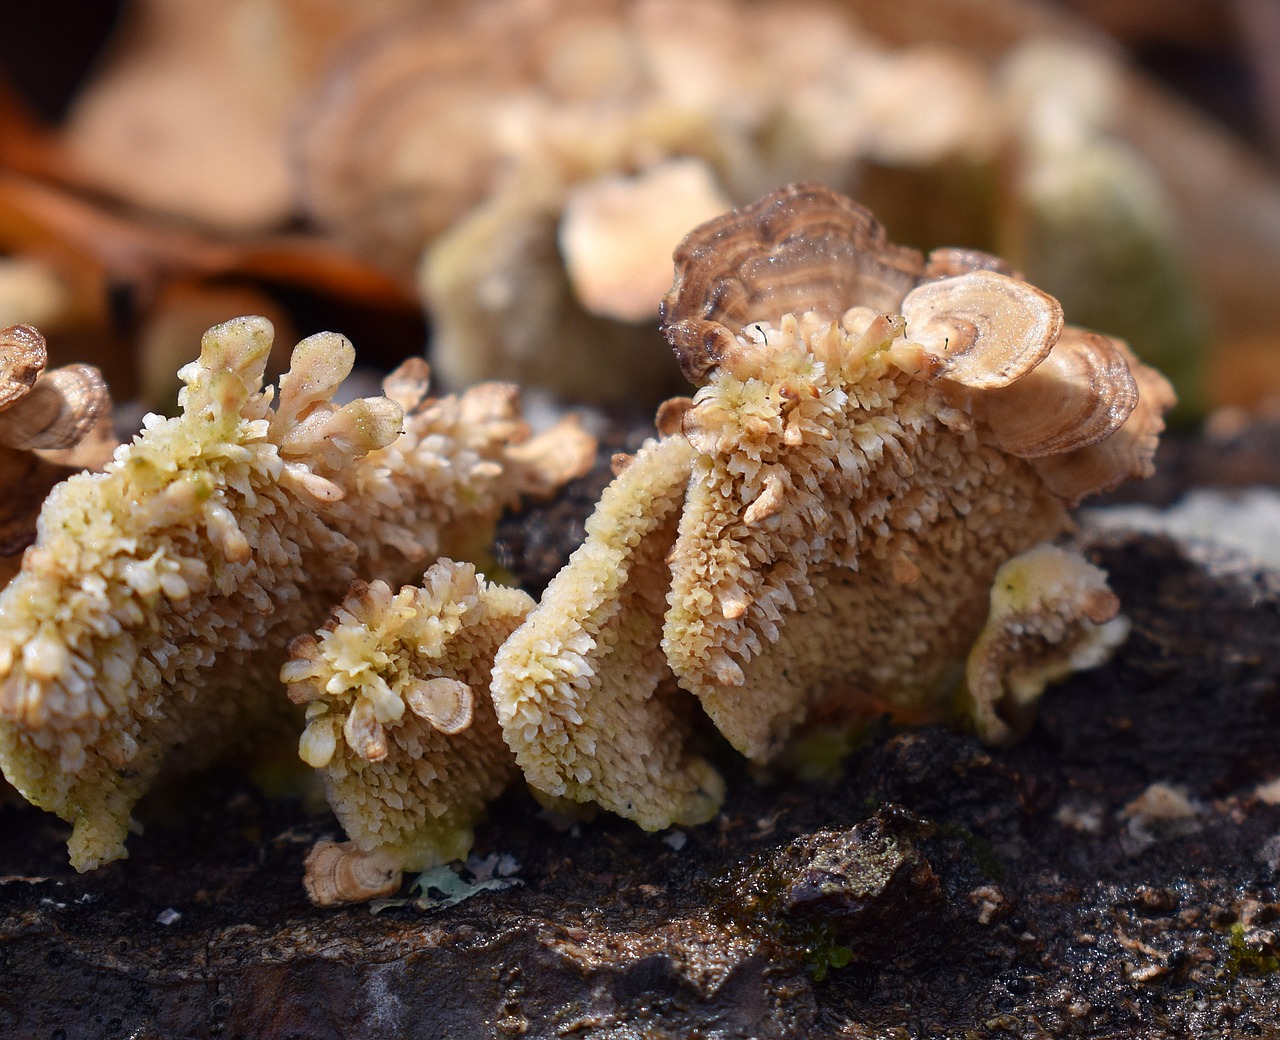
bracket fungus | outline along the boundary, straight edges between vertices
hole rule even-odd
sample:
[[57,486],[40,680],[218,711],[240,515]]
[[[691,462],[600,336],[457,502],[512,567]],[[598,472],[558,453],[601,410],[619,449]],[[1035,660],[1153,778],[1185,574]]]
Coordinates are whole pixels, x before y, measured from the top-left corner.
[[[988,78],[972,58],[930,47],[889,50],[865,34],[847,12],[822,3],[649,0],[490,0],[424,10],[367,39],[335,67],[299,118],[293,148],[301,198],[311,218],[355,249],[404,272],[419,270],[419,287],[433,324],[432,357],[442,378],[459,385],[496,375],[603,402],[657,401],[678,384],[669,361],[655,350],[651,320],[667,280],[670,253],[689,226],[800,175],[852,186],[868,162],[974,169],[993,149],[995,121]],[[537,347],[549,334],[573,364],[550,365]]]
[[292,187],[283,142],[296,102],[339,52],[361,33],[414,5],[411,0],[370,0],[357,4],[322,4],[236,0],[223,4],[189,4],[179,0],[133,0],[121,9],[118,26],[69,110],[60,138],[75,164],[75,174],[95,189],[131,203],[238,233],[285,224],[292,210]]
[[493,653],[530,610],[534,601],[523,591],[486,583],[471,565],[441,559],[425,572],[421,587],[406,586],[394,594],[385,582],[355,583],[318,633],[292,639],[281,676],[293,701],[307,704],[307,724],[298,748],[302,759],[322,772],[329,802],[351,841],[344,843],[321,842],[307,859],[306,888],[317,905],[362,901],[395,890],[402,871],[421,871],[467,854],[473,841],[472,828],[489,803],[517,773],[487,695]]
[[76,364],[45,371],[48,358],[44,337],[31,325],[19,324],[0,330],[0,484],[7,490],[0,511],[0,585],[16,572],[16,558],[36,537],[36,518],[47,493],[56,483],[83,469],[99,469],[107,462],[117,442],[112,431],[111,399],[101,375],[92,365]]
[[265,318],[234,319],[205,333],[199,359],[182,369],[181,414],[171,419],[149,416],[139,437],[118,450],[103,474],[74,475],[49,494],[21,570],[0,595],[0,768],[25,798],[72,823],[71,862],[82,871],[122,856],[132,806],[162,776],[199,767],[221,753],[284,732],[291,709],[277,682],[288,639],[317,625],[354,578],[408,581],[440,553],[463,554],[491,531],[500,511],[525,493],[542,494],[590,463],[593,441],[570,421],[532,439],[520,417],[514,388],[489,384],[459,396],[428,398],[426,362],[412,359],[386,379],[385,396],[336,405],[331,399],[355,361],[351,343],[329,332],[299,342],[275,402],[261,380],[274,333]]
[[1052,545],[1040,545],[1002,564],[991,585],[989,617],[966,661],[966,684],[973,702],[972,717],[978,734],[992,744],[1006,740],[1030,723],[1030,711],[1048,683],[1074,671],[1102,664],[1129,633],[1129,623],[1119,612],[1119,600],[1107,586],[1105,573],[1074,553]]
[[[674,683],[692,694],[733,746],[756,761],[769,761],[807,728],[856,726],[883,713],[909,723],[947,718],[970,658],[969,714],[986,740],[1002,739],[1025,714],[1048,678],[1097,659],[1117,639],[1116,604],[1097,570],[1063,549],[1047,555],[1043,545],[1072,528],[1067,508],[1081,497],[1151,472],[1151,454],[1173,393],[1164,379],[1107,337],[1064,327],[1060,305],[987,254],[951,249],[923,255],[891,243],[869,212],[824,187],[795,184],[693,230],[676,252],[676,281],[663,302],[663,325],[686,374],[700,386],[692,402],[671,402],[659,416],[663,437],[647,445],[606,490],[582,545],[495,659],[493,691],[499,718],[530,784],[550,794],[599,803],[652,829],[707,817],[715,809],[720,779],[684,746],[689,730]],[[1052,578],[1010,604],[987,599],[998,572]]]

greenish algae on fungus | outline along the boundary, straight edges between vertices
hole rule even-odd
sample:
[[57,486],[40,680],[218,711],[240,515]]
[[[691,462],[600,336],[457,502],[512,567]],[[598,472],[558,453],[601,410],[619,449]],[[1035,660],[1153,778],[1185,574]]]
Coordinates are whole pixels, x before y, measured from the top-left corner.
[[428,399],[426,363],[413,359],[386,379],[384,396],[335,405],[331,398],[354,364],[352,344],[329,332],[298,343],[276,403],[261,381],[274,330],[265,319],[248,317],[217,326],[205,335],[199,359],[182,370],[181,414],[171,420],[150,415],[139,438],[118,450],[104,473],[73,476],[49,494],[21,571],[0,595],[0,768],[25,798],[71,822],[70,861],[82,871],[123,856],[131,809],[156,780],[280,732],[290,707],[277,679],[289,638],[315,627],[355,578],[409,581],[440,553],[473,545],[523,493],[546,493],[589,463],[594,443],[570,422],[531,439],[511,387],[488,384],[459,395]]

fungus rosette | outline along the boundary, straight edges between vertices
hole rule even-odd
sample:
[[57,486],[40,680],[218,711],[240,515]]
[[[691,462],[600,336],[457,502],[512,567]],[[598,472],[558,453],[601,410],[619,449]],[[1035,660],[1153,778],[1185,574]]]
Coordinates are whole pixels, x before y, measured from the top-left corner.
[[[686,375],[701,386],[692,402],[668,410],[666,435],[648,445],[606,491],[584,543],[497,657],[494,699],[508,739],[534,787],[602,804],[652,829],[708,813],[708,765],[682,748],[688,730],[661,685],[666,668],[741,753],[768,762],[799,735],[824,725],[846,729],[885,713],[908,723],[952,715],[971,648],[983,632],[981,665],[969,668],[968,713],[982,738],[993,741],[1013,735],[1048,679],[1104,658],[1124,631],[1107,623],[1118,608],[1105,591],[1100,573],[1070,552],[1054,558],[1063,579],[1016,611],[988,602],[998,568],[1071,529],[1068,507],[1090,494],[1146,474],[1173,391],[1120,342],[1065,326],[1059,303],[988,254],[947,248],[927,256],[890,243],[870,213],[825,188],[796,184],[693,230],[676,253],[676,279],[663,304],[664,328]],[[1001,634],[1016,625],[1041,636],[1021,642]],[[619,655],[620,632],[645,642]]]
[[[306,704],[307,724],[299,745],[300,757],[322,773],[329,802],[351,840],[347,847],[320,846],[308,862],[307,889],[316,903],[348,902],[384,893],[385,871],[422,870],[466,855],[473,841],[472,828],[486,806],[516,774],[515,762],[504,743],[488,694],[493,653],[534,605],[527,593],[484,582],[471,565],[440,559],[424,574],[421,587],[405,586],[394,594],[385,582],[355,583],[317,634],[295,637],[281,675],[294,701]],[[355,862],[368,860],[373,888],[361,888]]]
[[486,385],[459,396],[428,398],[426,363],[411,360],[386,379],[386,396],[336,405],[331,398],[352,367],[355,350],[342,336],[324,333],[298,343],[275,405],[262,380],[273,332],[265,318],[241,318],[208,331],[198,360],[182,370],[181,414],[171,419],[149,416],[142,435],[118,451],[104,473],[72,476],[48,496],[21,570],[0,596],[0,767],[23,796],[74,824],[69,846],[73,865],[83,870],[122,856],[131,808],[162,774],[198,768],[220,753],[287,732],[289,706],[276,681],[290,637],[315,627],[356,576],[405,582],[442,552],[459,553],[488,536],[501,510],[524,493],[544,493],[590,462],[592,440],[570,423],[530,439],[511,387]]

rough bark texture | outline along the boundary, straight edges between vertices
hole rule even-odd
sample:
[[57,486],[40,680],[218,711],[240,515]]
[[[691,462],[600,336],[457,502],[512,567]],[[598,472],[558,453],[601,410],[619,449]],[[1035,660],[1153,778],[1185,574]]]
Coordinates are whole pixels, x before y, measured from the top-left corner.
[[[479,892],[453,907],[313,910],[302,891],[302,859],[312,840],[336,830],[331,816],[307,814],[296,800],[268,799],[233,772],[207,776],[144,807],[145,834],[130,841],[132,859],[80,877],[66,867],[63,826],[26,806],[0,808],[0,1036],[84,1038],[678,1037],[1248,1037],[1280,1034],[1280,810],[1254,791],[1280,774],[1280,575],[1217,551],[1156,538],[1107,534],[1092,544],[1133,622],[1133,635],[1107,667],[1073,677],[1046,694],[1034,731],[1018,746],[994,751],[945,728],[875,729],[832,780],[750,772],[707,736],[731,788],[724,814],[690,831],[650,836],[616,819],[571,824],[547,817],[522,790],[508,793],[479,831],[477,854],[514,856],[520,886]],[[534,581],[573,520],[573,495],[508,527],[504,563]],[[1124,817],[1122,810],[1154,782],[1186,788],[1181,818]]]

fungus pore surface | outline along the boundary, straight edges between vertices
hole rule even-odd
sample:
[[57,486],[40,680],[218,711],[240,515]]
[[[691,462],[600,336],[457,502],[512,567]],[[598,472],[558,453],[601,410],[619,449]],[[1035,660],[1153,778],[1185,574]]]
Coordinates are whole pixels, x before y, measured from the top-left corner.
[[[989,592],[1000,566],[1071,529],[1067,507],[1085,495],[1149,473],[1162,414],[1173,402],[1167,381],[1109,338],[1065,327],[1058,301],[1016,277],[998,258],[965,250],[939,250],[928,257],[888,242],[875,218],[849,200],[816,185],[794,185],[694,230],[676,252],[676,282],[663,303],[664,326],[687,375],[702,385],[691,403],[671,404],[659,418],[668,434],[641,452],[605,492],[583,545],[498,655],[493,690],[503,728],[533,787],[603,805],[652,829],[706,814],[719,782],[683,746],[689,732],[667,669],[739,751],[762,763],[815,726],[848,729],[884,713],[908,723],[952,716],[969,654],[988,614]],[[1118,638],[1118,628],[1093,636],[1119,609],[1099,571],[1057,549],[1050,565],[1028,563],[1023,576],[1055,575],[1039,595],[994,602],[967,708],[985,739],[1002,739],[1027,712],[1047,678],[1101,659]]]
[[21,570],[0,596],[0,767],[24,797],[71,822],[70,859],[79,870],[121,857],[133,804],[165,773],[199,767],[221,753],[288,731],[294,723],[278,678],[289,638],[316,627],[354,578],[410,581],[440,553],[461,554],[487,537],[500,511],[524,492],[544,493],[590,460],[594,444],[571,423],[530,439],[511,386],[484,385],[458,396],[428,399],[426,363],[411,359],[384,382],[386,396],[337,405],[331,399],[355,361],[351,343],[332,333],[316,335],[297,344],[275,406],[261,379],[274,333],[265,318],[241,318],[208,331],[198,360],[182,370],[181,414],[172,419],[150,416],[137,439],[119,449],[104,473],[72,476],[49,495]]
[[405,586],[395,594],[385,582],[355,582],[317,634],[295,637],[281,675],[294,701],[307,704],[307,724],[299,745],[300,757],[321,771],[329,802],[351,841],[342,846],[322,843],[308,860],[306,883],[312,900],[322,905],[377,896],[402,870],[422,870],[467,855],[473,840],[472,828],[488,804],[517,773],[515,761],[504,742],[488,694],[493,654],[534,604],[525,592],[486,583],[472,565],[441,559],[424,574],[421,587]]

